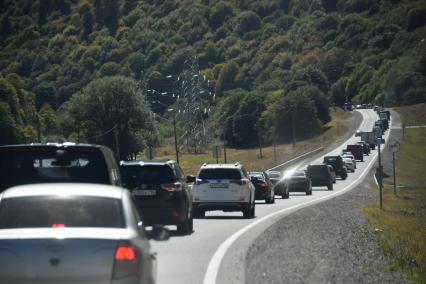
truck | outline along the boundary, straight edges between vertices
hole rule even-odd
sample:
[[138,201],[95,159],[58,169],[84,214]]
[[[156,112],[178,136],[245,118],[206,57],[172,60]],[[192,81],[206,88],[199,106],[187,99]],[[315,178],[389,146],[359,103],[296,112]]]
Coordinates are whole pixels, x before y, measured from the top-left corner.
[[377,138],[376,133],[372,132],[361,132],[360,135],[361,141],[364,141],[370,145],[370,148],[374,150],[376,145],[375,143]]
[[380,111],[379,113],[379,117],[381,121],[382,121],[384,126],[384,130],[387,130],[389,127],[390,116],[390,112],[388,111]]
[[363,148],[362,146],[357,144],[352,144],[354,145],[347,145],[347,151],[351,152],[355,159],[363,162]]

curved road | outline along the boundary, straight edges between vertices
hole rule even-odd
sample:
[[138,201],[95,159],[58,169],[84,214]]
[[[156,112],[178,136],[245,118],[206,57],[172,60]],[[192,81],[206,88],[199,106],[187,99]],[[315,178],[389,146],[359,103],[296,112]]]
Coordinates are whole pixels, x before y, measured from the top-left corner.
[[[374,165],[377,158],[377,148],[370,155],[364,157],[364,162],[357,162],[357,168],[355,173],[349,173],[347,180],[338,180],[332,192],[320,187],[313,187],[313,196],[307,196],[301,193],[292,193],[290,199],[284,200],[277,198],[275,204],[266,204],[262,201],[258,201],[256,205],[256,219],[243,219],[242,213],[236,212],[228,213],[219,211],[207,213],[205,219],[194,219],[194,232],[189,236],[172,235],[169,241],[161,242],[152,241],[151,243],[154,251],[158,252],[158,274],[157,283],[161,284],[176,283],[202,283],[206,284],[223,283],[244,283],[244,247],[250,246],[250,241],[277,220],[301,208],[332,198],[353,188],[364,178],[370,168]],[[378,117],[372,109],[358,110],[364,118],[359,129],[370,132]],[[326,155],[340,154],[342,149],[348,144],[354,144],[361,139],[353,136]],[[311,162],[316,163],[323,162],[321,157]],[[237,268],[234,264],[230,268],[227,263],[238,263]],[[242,261],[235,262],[235,258]],[[228,260],[233,258],[233,262]],[[389,130],[385,137],[389,134]]]

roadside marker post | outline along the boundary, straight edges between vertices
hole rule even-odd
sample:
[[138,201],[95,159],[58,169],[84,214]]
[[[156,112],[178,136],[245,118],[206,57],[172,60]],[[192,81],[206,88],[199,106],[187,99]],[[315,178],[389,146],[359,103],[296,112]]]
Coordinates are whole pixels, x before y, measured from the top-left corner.
[[380,204],[380,209],[383,209],[383,191],[382,178],[382,174],[383,168],[381,162],[381,149],[380,145],[385,144],[385,139],[379,138],[376,139],[376,143],[378,146],[378,166],[377,170],[379,179],[378,184],[379,182],[379,186]]
[[392,152],[393,168],[393,180],[394,194],[397,195],[396,188],[396,174],[395,167],[396,169],[395,160],[395,154],[399,149],[400,145],[398,141],[394,141],[391,145],[390,143],[390,148]]

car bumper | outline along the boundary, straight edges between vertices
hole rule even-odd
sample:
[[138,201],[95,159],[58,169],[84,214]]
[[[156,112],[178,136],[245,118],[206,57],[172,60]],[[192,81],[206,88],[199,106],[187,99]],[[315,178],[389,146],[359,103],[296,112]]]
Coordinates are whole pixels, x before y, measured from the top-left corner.
[[189,209],[185,208],[175,207],[153,208],[145,208],[137,207],[139,212],[141,215],[146,225],[153,225],[157,224],[164,225],[175,225],[185,220],[188,214]]
[[289,192],[304,192],[308,191],[308,188],[306,184],[289,184],[288,186]]
[[240,211],[251,208],[251,204],[247,202],[193,202],[193,207],[195,210],[212,211],[218,210],[226,212]]

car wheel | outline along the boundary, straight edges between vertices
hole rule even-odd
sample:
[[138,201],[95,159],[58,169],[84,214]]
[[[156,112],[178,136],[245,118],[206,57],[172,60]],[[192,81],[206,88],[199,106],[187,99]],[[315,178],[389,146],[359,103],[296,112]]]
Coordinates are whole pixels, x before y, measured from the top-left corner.
[[193,209],[193,218],[204,218],[205,216],[205,211],[198,209]]
[[285,191],[287,192],[283,195],[284,197],[282,198],[289,199],[289,191]]
[[307,191],[306,190],[306,195],[312,195],[312,189],[311,189]]
[[255,205],[253,204],[251,208],[247,208],[243,209],[243,214],[244,218],[254,218],[255,216]]
[[272,202],[270,203],[275,203],[275,193],[272,197]]
[[190,234],[192,231],[191,226],[192,228],[192,219],[193,218],[189,219],[188,218],[182,222],[178,224],[177,225],[177,231],[178,233],[183,235]]
[[333,190],[333,184],[331,183],[327,186],[328,188],[328,190]]

